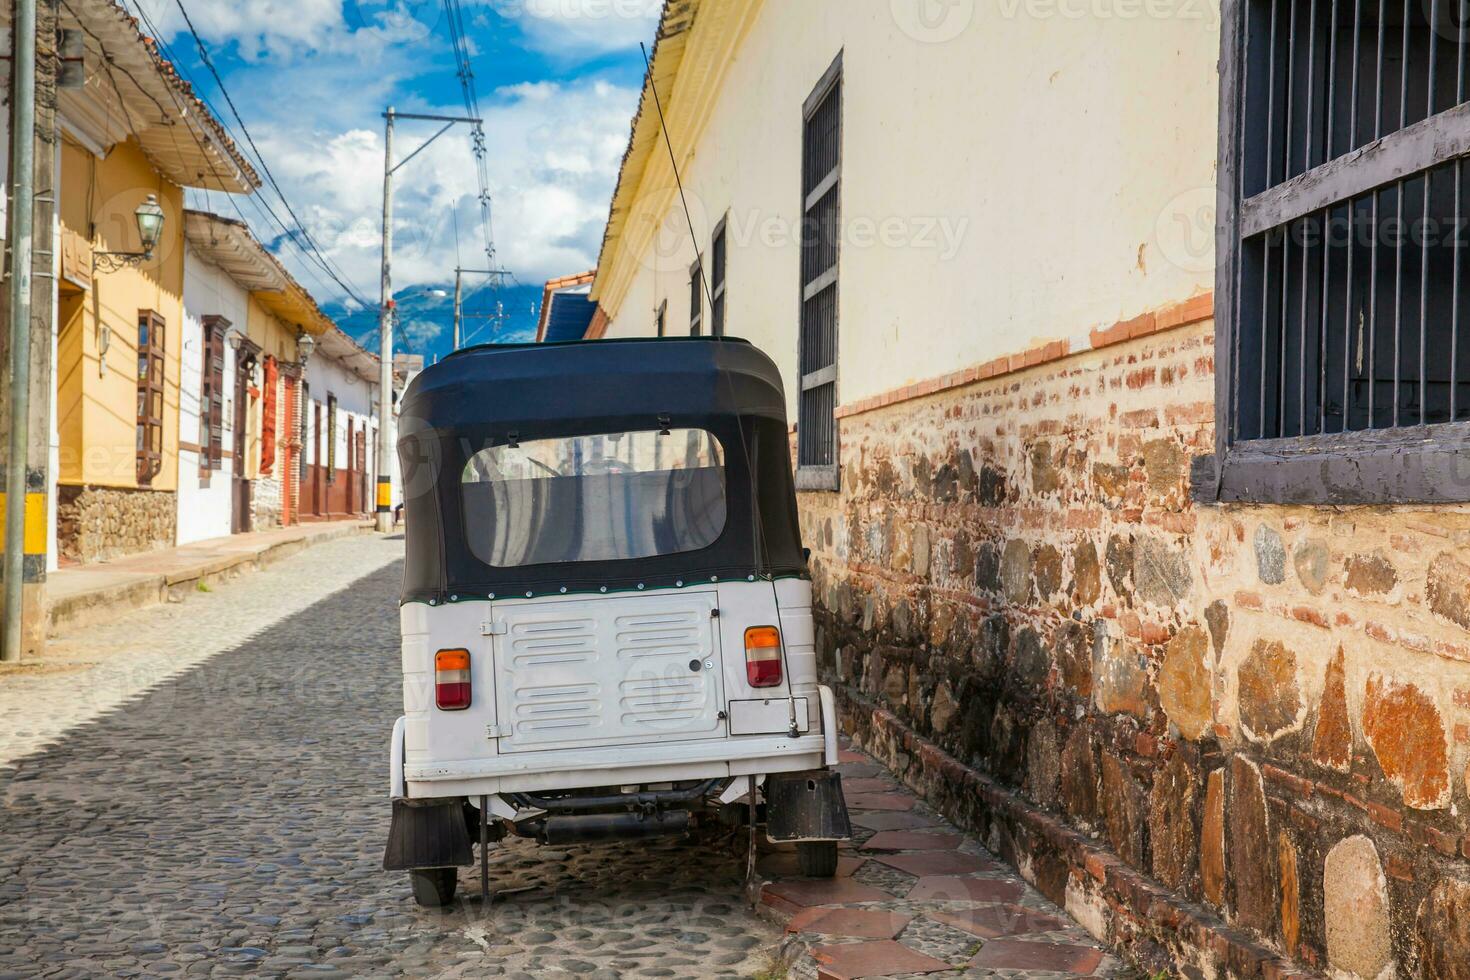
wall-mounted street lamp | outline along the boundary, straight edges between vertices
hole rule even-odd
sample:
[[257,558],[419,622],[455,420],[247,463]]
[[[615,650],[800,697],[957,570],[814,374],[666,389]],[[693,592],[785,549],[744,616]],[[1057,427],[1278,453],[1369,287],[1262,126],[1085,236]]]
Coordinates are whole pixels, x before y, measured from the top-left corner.
[[303,329],[299,328],[296,339],[298,356],[297,366],[304,369],[315,347],[315,339]]
[[151,258],[160,239],[165,222],[165,214],[155,195],[150,194],[135,210],[134,214],[143,250],[138,252],[111,252],[99,251],[93,253],[94,266],[104,271],[114,271],[121,268],[139,265]]

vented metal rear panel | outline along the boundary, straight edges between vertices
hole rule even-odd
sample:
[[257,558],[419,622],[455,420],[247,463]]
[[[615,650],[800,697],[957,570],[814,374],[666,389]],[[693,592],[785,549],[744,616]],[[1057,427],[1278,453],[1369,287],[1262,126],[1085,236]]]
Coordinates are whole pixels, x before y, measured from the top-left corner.
[[502,753],[666,740],[722,737],[720,677],[721,665],[712,627],[714,593],[675,594],[557,601],[510,606],[496,616],[506,624],[505,633],[495,637]]

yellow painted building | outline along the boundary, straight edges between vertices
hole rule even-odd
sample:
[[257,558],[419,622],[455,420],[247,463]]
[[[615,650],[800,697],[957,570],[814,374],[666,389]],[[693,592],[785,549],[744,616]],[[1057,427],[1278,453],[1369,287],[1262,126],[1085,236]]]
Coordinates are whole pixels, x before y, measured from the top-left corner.
[[[72,279],[62,280],[58,310],[58,429],[61,439],[59,481],[64,485],[172,491],[177,488],[177,425],[163,425],[158,472],[150,475],[139,470],[137,438],[140,326],[146,313],[161,326],[152,339],[163,352],[163,417],[177,418],[181,351],[174,335],[181,323],[184,250],[182,246],[182,189],[156,172],[134,142],[116,146],[104,161],[72,142],[62,144],[60,222],[63,236],[93,237],[94,252],[141,250],[132,212],[151,192],[165,211],[164,233],[151,259],[139,265],[96,274],[89,288],[79,288]],[[88,210],[94,200],[107,202],[105,219]]]
[[[174,544],[177,513],[181,355],[184,335],[185,187],[248,194],[260,181],[207,108],[139,32],[136,23],[112,0],[79,0],[65,7],[62,26],[79,29],[86,40],[84,86],[59,92],[58,201],[58,280],[55,370],[56,385],[54,491],[56,551],[63,560],[90,561]],[[162,211],[162,228],[151,250],[144,246],[139,208]]]

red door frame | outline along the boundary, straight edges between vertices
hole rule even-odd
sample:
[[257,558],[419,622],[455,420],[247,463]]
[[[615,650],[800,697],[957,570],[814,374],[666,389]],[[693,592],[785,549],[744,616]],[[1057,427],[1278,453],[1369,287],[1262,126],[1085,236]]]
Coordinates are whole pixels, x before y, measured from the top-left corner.
[[313,402],[314,454],[312,471],[313,501],[313,516],[321,517],[325,513],[324,506],[324,486],[322,464],[322,407],[320,402]]

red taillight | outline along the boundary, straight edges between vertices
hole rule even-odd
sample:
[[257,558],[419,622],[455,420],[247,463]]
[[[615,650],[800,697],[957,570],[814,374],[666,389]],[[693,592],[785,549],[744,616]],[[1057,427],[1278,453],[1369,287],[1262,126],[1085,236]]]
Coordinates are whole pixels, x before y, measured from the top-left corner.
[[439,650],[435,657],[435,682],[436,704],[439,709],[449,711],[467,709],[471,703],[470,651],[462,649]]
[[751,687],[761,688],[778,686],[782,681],[781,637],[778,628],[767,626],[750,628],[745,631],[746,665],[748,682]]

